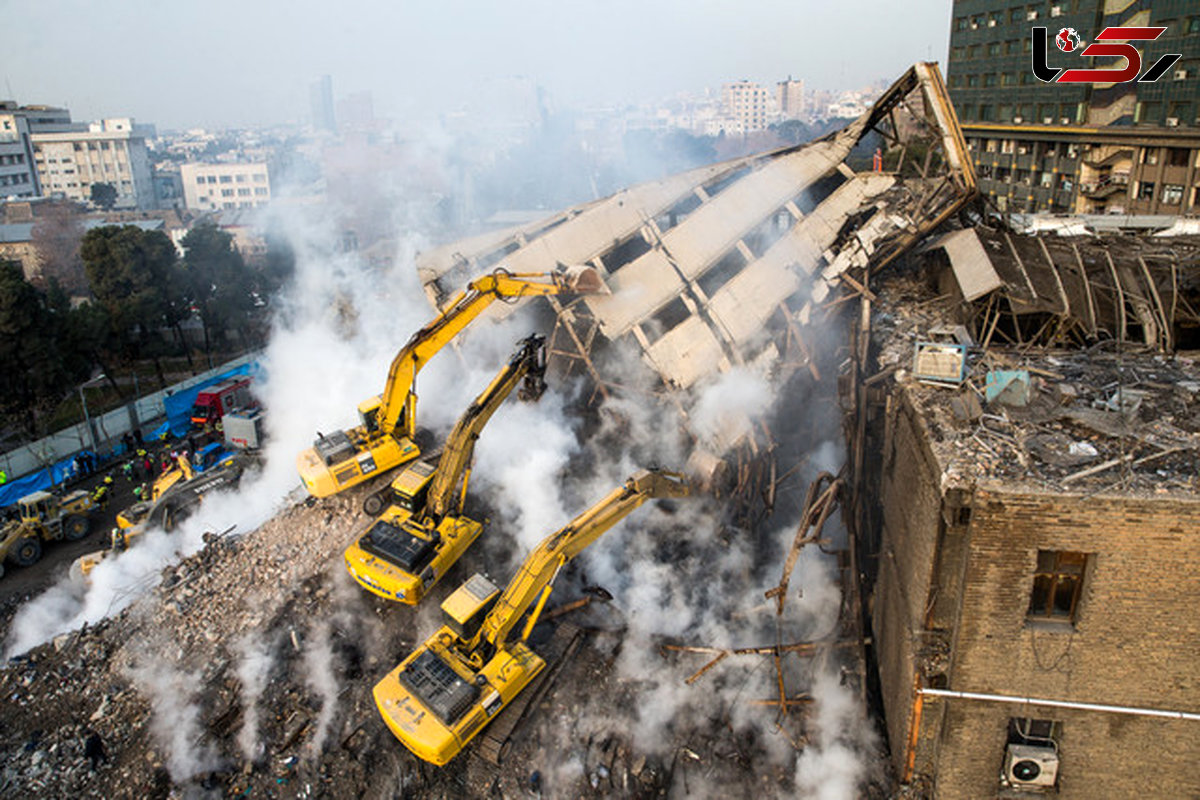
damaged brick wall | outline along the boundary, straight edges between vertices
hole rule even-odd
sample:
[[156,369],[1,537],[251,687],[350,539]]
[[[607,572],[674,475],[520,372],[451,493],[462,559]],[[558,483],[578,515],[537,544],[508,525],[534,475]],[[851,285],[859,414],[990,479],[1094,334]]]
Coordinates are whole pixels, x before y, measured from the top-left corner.
[[[873,606],[873,624],[889,741],[897,775],[941,798],[996,797],[1011,717],[1046,719],[1060,723],[1058,797],[1185,797],[1200,794],[1200,722],[929,697],[914,705],[915,686],[1193,712],[1200,692],[1200,600],[1200,554],[1191,540],[1200,528],[1200,501],[1190,495],[1069,495],[998,482],[981,489],[947,483],[929,442],[932,423],[915,410],[905,385],[897,385],[890,399],[878,487],[884,527]],[[1075,622],[1026,620],[1039,550],[1088,553]]]
[[[950,679],[952,689],[1194,712],[1200,692],[1200,586],[1200,553],[1195,546],[1195,532],[1200,529],[1200,501],[1192,497],[1074,496],[994,487],[975,491],[969,531],[969,554]],[[994,787],[1003,756],[1008,718],[1019,716],[1061,721],[1059,798],[1127,798],[1146,792],[1163,797],[1192,797],[1200,793],[1200,723],[1020,706],[987,708],[949,714],[942,727],[938,775],[938,797],[978,796]],[[1089,553],[1075,623],[1030,621],[1026,619],[1039,550]]]

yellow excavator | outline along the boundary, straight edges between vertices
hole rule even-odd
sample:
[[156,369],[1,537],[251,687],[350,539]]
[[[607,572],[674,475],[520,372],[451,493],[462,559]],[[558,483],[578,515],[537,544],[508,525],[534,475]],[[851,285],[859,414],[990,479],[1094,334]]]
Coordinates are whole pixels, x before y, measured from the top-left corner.
[[[521,400],[536,400],[544,391],[545,354],[544,337],[533,335],[521,341],[515,354],[465,412],[446,441],[436,468],[426,460],[412,462],[402,470],[386,491],[392,502],[343,553],[348,571],[361,586],[382,597],[415,606],[480,535],[482,524],[462,515],[475,443],[489,419],[519,384]],[[463,483],[461,491],[456,491],[460,478]],[[451,513],[456,497],[457,509]]]
[[[526,644],[545,604],[559,570],[573,557],[650,498],[683,497],[691,492],[685,476],[661,470],[641,470],[587,511],[547,538],[531,553],[503,592],[483,575],[475,574],[442,604],[446,624],[373,688],[375,702],[388,728],[413,754],[435,765],[447,764],[540,673],[547,663]],[[517,638],[508,639],[532,604],[533,608]]]
[[361,425],[326,436],[319,434],[312,447],[300,453],[296,461],[299,474],[308,492],[317,497],[325,497],[347,489],[417,457],[415,414],[417,396],[414,390],[415,376],[433,356],[496,300],[569,293],[592,294],[608,291],[596,270],[590,267],[563,267],[548,273],[511,273],[501,268],[472,281],[437,318],[417,331],[392,362],[383,394],[358,404]]

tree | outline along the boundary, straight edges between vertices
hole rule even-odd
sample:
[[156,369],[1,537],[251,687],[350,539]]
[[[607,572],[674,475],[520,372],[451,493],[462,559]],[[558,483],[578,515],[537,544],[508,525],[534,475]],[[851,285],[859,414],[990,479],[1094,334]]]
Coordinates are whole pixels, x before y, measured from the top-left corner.
[[97,227],[85,234],[81,247],[81,254],[93,293],[106,311],[113,340],[120,343],[129,358],[153,357],[161,387],[166,385],[159,358],[162,353],[162,338],[156,334],[164,327],[178,328],[178,324],[184,317],[187,307],[174,246],[166,235],[159,231],[146,231],[133,225]]
[[192,303],[198,312],[203,325],[206,354],[214,342],[225,345],[229,329],[243,331],[254,308],[254,283],[241,255],[233,245],[233,237],[210,222],[195,226],[183,239],[185,280]]
[[19,419],[22,426],[31,437],[36,436],[38,412],[55,404],[72,385],[77,375],[84,370],[78,359],[65,350],[62,342],[67,319],[57,316],[49,306],[45,295],[24,279],[21,267],[14,262],[0,261],[0,373],[5,376],[6,391],[0,393],[0,409],[6,417]]
[[96,206],[106,211],[112,209],[118,198],[118,193],[116,189],[112,184],[103,182],[91,184],[90,195],[90,200]]

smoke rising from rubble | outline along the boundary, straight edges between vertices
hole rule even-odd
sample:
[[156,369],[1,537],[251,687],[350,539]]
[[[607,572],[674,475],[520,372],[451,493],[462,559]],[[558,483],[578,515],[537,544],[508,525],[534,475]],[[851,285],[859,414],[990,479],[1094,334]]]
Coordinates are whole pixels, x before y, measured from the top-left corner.
[[262,755],[263,746],[259,733],[259,712],[258,701],[265,687],[271,669],[274,663],[275,637],[266,638],[261,631],[241,638],[233,648],[238,658],[236,674],[240,683],[240,700],[243,711],[242,725],[237,736],[237,743],[245,760],[249,763],[257,762]]
[[[583,583],[600,585],[615,595],[611,607],[598,607],[612,626],[625,626],[614,652],[616,671],[630,702],[617,705],[598,700],[579,714],[548,715],[543,723],[564,732],[544,761],[549,796],[564,796],[572,779],[596,767],[581,750],[583,737],[625,736],[641,751],[692,762],[671,749],[701,746],[681,737],[715,729],[732,731],[715,747],[745,746],[749,756],[790,775],[798,796],[822,799],[853,797],[867,772],[862,761],[873,740],[852,692],[839,683],[835,661],[784,659],[789,690],[813,694],[809,744],[800,754],[776,724],[777,708],[753,703],[775,697],[778,687],[769,657],[732,655],[689,687],[683,682],[712,656],[691,654],[660,655],[663,638],[706,647],[738,647],[820,639],[835,630],[842,599],[831,560],[811,546],[803,552],[795,570],[782,624],[762,594],[776,583],[797,523],[781,512],[759,537],[727,524],[725,503],[705,496],[672,503],[674,512],[650,503],[586,551],[561,578],[550,604],[565,602]],[[390,267],[371,266],[361,254],[337,252],[332,221],[295,214],[279,218],[297,253],[296,276],[278,305],[271,341],[262,359],[266,378],[255,388],[265,402],[268,437],[261,473],[245,476],[238,491],[206,498],[198,513],[170,535],[152,531],[124,553],[97,566],[87,590],[63,582],[25,606],[14,620],[8,653],[21,652],[59,633],[118,611],[156,583],[162,567],[202,547],[205,530],[247,532],[276,512],[296,487],[295,454],[310,445],[318,428],[326,433],[356,424],[355,406],[380,391],[389,362],[413,332],[433,316],[415,274],[415,253],[428,244],[415,233],[402,237]],[[553,385],[536,405],[509,401],[499,409],[477,444],[470,493],[487,500],[492,523],[477,547],[509,556],[506,565],[490,560],[492,577],[503,586],[529,549],[644,466],[682,470],[692,447],[675,404],[655,400],[639,355],[617,344],[605,376],[631,389],[608,397],[585,441],[582,421],[569,409],[581,399],[577,382]],[[420,424],[444,433],[507,359],[517,341],[535,330],[520,312],[496,326],[482,320],[432,362],[418,378]],[[717,451],[772,414],[785,421],[815,412],[751,369],[738,368],[695,390],[688,422],[707,448]],[[167,664],[131,676],[154,706],[153,730],[176,782],[215,767],[215,755],[197,744],[201,730],[193,694],[196,678]],[[371,635],[376,616],[345,618],[341,609],[327,618],[306,621],[299,674],[319,706],[307,754],[317,761],[336,722],[340,687],[334,629],[348,629],[368,650],[384,637]],[[236,743],[248,762],[261,757],[259,703],[274,662],[271,632],[261,631],[234,646],[244,718]],[[832,442],[808,441],[809,463],[792,480],[800,491],[819,470],[838,470],[841,449]],[[731,796],[739,791],[697,772],[689,785],[693,796]],[[420,639],[441,624],[435,602],[415,611]],[[588,703],[587,687],[559,687],[556,702]],[[337,596],[359,592],[339,564],[333,566]],[[357,680],[369,685],[381,675],[366,674]]]
[[215,752],[202,741],[204,732],[196,699],[197,692],[204,686],[201,676],[180,670],[159,654],[147,652],[142,664],[130,668],[130,677],[151,705],[150,731],[159,747],[165,751],[167,768],[174,782],[183,783],[193,776],[217,769],[221,763]]
[[319,758],[335,715],[339,689],[333,666],[333,651],[330,644],[330,625],[328,621],[323,620],[316,623],[309,632],[303,655],[304,672],[306,683],[321,702],[313,736],[309,743],[308,752],[309,757],[314,759]]

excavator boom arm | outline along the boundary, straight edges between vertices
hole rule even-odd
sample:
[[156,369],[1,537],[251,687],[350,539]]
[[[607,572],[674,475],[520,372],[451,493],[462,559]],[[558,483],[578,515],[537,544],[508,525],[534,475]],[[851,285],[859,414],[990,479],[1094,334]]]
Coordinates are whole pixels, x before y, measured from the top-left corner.
[[520,346],[508,363],[476,399],[459,420],[447,440],[427,495],[425,517],[439,522],[448,512],[459,480],[470,463],[475,441],[494,413],[523,379],[531,375],[540,376],[545,368],[544,337],[533,335],[521,341]]
[[474,650],[481,639],[498,646],[504,642],[521,617],[555,575],[561,565],[575,556],[646,501],[653,498],[686,496],[691,492],[686,476],[661,470],[641,470],[599,502],[540,543],[526,559],[483,622],[468,650]]
[[378,427],[385,433],[391,433],[400,425],[408,436],[416,431],[412,414],[404,414],[416,375],[433,356],[485,310],[497,298],[517,299],[528,296],[554,295],[571,292],[591,294],[607,291],[596,271],[589,267],[573,267],[546,273],[512,273],[498,269],[471,282],[438,317],[417,332],[393,360],[377,414]]

